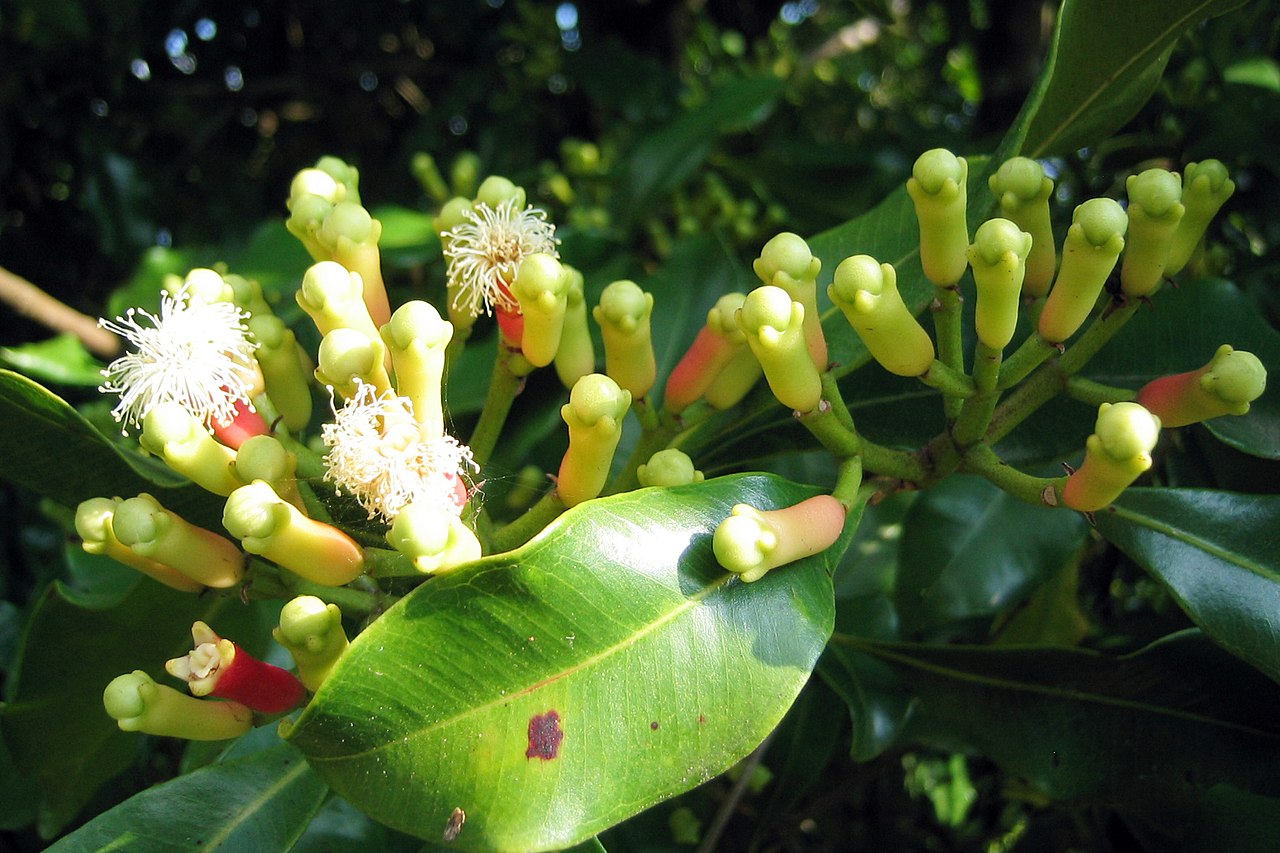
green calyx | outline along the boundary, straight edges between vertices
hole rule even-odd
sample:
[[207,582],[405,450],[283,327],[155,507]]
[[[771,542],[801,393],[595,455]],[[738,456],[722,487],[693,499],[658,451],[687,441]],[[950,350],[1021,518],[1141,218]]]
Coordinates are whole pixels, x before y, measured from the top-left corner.
[[1159,419],[1138,403],[1122,402],[1114,404],[1103,403],[1100,407],[1094,433],[1087,441],[1084,464],[1069,476],[1063,488],[1063,503],[1070,508],[1087,512],[1099,510],[1110,504],[1141,474],[1152,466],[1150,454],[1157,442],[1161,426]]
[[193,525],[166,509],[151,495],[144,493],[123,501],[116,508],[113,520],[113,529],[119,541],[141,556],[171,567],[203,585],[216,588],[229,588],[240,582],[244,573],[244,557],[234,544],[220,535]]
[[321,261],[308,268],[295,298],[298,304],[312,319],[321,335],[325,335],[337,328],[354,329],[371,338],[376,338],[378,333],[364,300],[364,285],[360,275],[333,261]]
[[1223,345],[1218,350],[1199,380],[1199,385],[1205,393],[1238,410],[1232,413],[1242,414],[1247,411],[1250,403],[1262,395],[1266,387],[1267,371],[1259,358],[1250,352],[1234,349],[1228,345]]
[[557,258],[545,253],[533,253],[521,260],[510,289],[519,303],[524,320],[524,328],[521,343],[521,351],[533,366],[542,367],[552,363],[561,343],[571,278]]
[[966,251],[969,244],[966,220],[967,196],[967,162],[946,150],[939,148],[923,152],[913,165],[912,176],[907,183],[907,190],[914,204],[920,230],[920,256],[926,277],[938,287],[952,287],[959,281],[966,268]]
[[279,625],[272,632],[274,639],[289,651],[297,666],[299,678],[307,689],[313,692],[317,690],[350,644],[342,623],[341,611],[336,604],[326,603],[317,597],[305,595],[296,597],[284,605],[280,613]]
[[254,354],[263,375],[267,395],[289,431],[299,432],[309,424],[313,406],[309,370],[294,334],[280,319],[270,314],[255,314],[246,322],[250,333],[259,346]]
[[333,388],[343,397],[349,399],[356,395],[360,383],[374,387],[380,394],[390,390],[391,384],[384,365],[385,347],[380,339],[374,340],[358,330],[343,328],[337,328],[324,335],[319,348],[315,376],[320,383]]
[[410,399],[415,417],[428,437],[438,437],[444,434],[444,417],[442,399],[442,388],[447,348],[453,337],[454,327],[450,322],[443,319],[436,308],[425,301],[412,300],[400,306],[380,331],[380,336],[390,354],[395,373],[395,387],[398,394]]
[[416,570],[424,574],[436,574],[445,572],[481,556],[481,546],[476,536],[459,517],[434,506],[410,504],[397,515],[386,535],[387,540],[391,546],[411,560]]
[[183,592],[202,592],[206,586],[172,567],[140,555],[120,541],[114,531],[114,515],[122,499],[101,497],[89,499],[80,503],[77,507],[74,523],[76,531],[82,542],[82,547],[87,553],[109,557],[142,573],[165,585]]
[[553,361],[558,378],[566,388],[572,388],[576,380],[595,371],[595,350],[588,323],[588,314],[584,291],[584,278],[582,273],[570,266],[561,264],[566,274],[565,310],[559,345]]
[[643,399],[656,381],[656,361],[652,344],[650,322],[654,302],[652,294],[644,292],[634,281],[620,280],[610,284],[602,292],[599,303],[593,310],[593,316],[601,330],[605,352],[606,373],[622,387],[628,390],[634,399]]
[[1027,259],[1032,247],[1032,237],[1008,219],[993,219],[985,222],[977,229],[974,241],[967,254],[972,269],[977,291],[975,315],[976,330],[980,341],[993,350],[1002,350],[1011,341],[1015,331]]
[[214,439],[202,422],[178,402],[159,403],[151,408],[143,418],[140,442],[147,451],[161,458],[172,468],[212,493],[225,496],[243,483],[233,469],[236,452]]
[[1183,171],[1182,200],[1185,210],[1174,234],[1165,269],[1165,275],[1174,275],[1183,269],[1201,240],[1210,222],[1234,192],[1235,184],[1230,179],[1226,168],[1220,161],[1211,159],[1195,163],[1189,163]]
[[144,671],[136,670],[112,679],[103,692],[103,704],[106,712],[115,720],[122,731],[198,740],[222,740],[240,737],[252,728],[253,711],[238,702],[202,700],[157,683]]
[[737,314],[738,325],[745,335],[748,345],[763,369],[768,383],[775,396],[784,406],[803,413],[815,410],[821,401],[821,377],[810,356],[804,332],[805,308],[783,289],[772,285],[765,285],[750,292]]
[[1154,293],[1162,282],[1173,245],[1173,238],[1186,209],[1181,203],[1182,185],[1178,175],[1163,169],[1149,169],[1128,178],[1126,185],[1128,192],[1129,239],[1121,270],[1121,287],[1126,296],[1133,298],[1145,297]]
[[897,288],[896,271],[892,265],[879,263],[869,255],[856,255],[845,259],[836,269],[827,293],[879,364],[891,373],[902,376],[919,376],[928,371],[935,358],[934,342],[906,306]]
[[322,585],[339,586],[350,582],[362,573],[364,560],[363,550],[354,540],[337,528],[309,518],[279,496],[267,482],[259,480],[238,489],[229,496],[223,512],[223,526],[240,541],[246,551],[266,557],[292,572]]
[[817,303],[816,279],[821,269],[821,261],[813,256],[807,243],[795,233],[783,232],[770,239],[761,250],[761,254],[753,263],[753,269],[762,283],[782,288],[795,301],[805,308],[804,327],[806,343],[816,368],[821,372],[827,368],[828,355]]
[[1086,201],[1075,209],[1064,247],[1060,269],[1039,319],[1039,334],[1048,342],[1057,343],[1067,340],[1078,330],[1094,307],[1125,245],[1124,235],[1129,221],[1124,209],[1113,199],[1095,198]]
[[569,507],[599,495],[605,484],[622,431],[622,422],[631,404],[632,395],[609,376],[598,374],[590,374],[577,381],[571,390],[569,402],[560,409],[569,432],[569,446],[562,460],[557,481],[557,489],[561,499]]
[[696,469],[691,458],[678,448],[668,448],[653,454],[647,463],[640,465],[637,471],[637,477],[642,486],[661,486],[668,487],[684,485],[703,481],[705,475]]
[[739,575],[744,582],[752,582],[764,576],[768,571],[824,551],[838,539],[845,522],[845,508],[831,495],[819,495],[792,506],[780,509],[763,511],[746,504],[735,505],[730,516],[718,525],[712,540],[713,551],[722,568]]

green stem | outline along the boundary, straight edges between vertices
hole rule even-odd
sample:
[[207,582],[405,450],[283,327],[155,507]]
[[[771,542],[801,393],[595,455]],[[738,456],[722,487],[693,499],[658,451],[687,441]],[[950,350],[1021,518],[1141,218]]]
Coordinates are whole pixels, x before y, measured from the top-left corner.
[[844,425],[851,431],[856,432],[852,415],[844,401],[834,371],[828,370],[821,375],[822,396],[831,403],[836,414]]
[[495,362],[485,403],[470,439],[470,446],[475,463],[481,467],[487,462],[495,448],[512,405],[523,384],[523,379],[514,374],[510,366],[511,353],[505,348],[500,346]]
[[955,370],[939,359],[935,359],[926,373],[919,376],[918,380],[929,386],[942,391],[946,399],[962,400],[973,397],[977,392],[974,382],[966,375]]
[[836,483],[831,495],[842,504],[847,512],[851,511],[868,497],[862,495],[862,478],[863,470],[861,456],[856,455],[843,460],[840,464]]
[[864,438],[859,440],[864,468],[879,475],[917,484],[925,483],[930,477],[929,470],[916,455],[903,451],[891,449],[869,441]]
[[841,460],[860,455],[861,446],[858,434],[845,424],[830,401],[823,399],[813,411],[799,415],[798,420],[817,438],[824,448]]
[[394,600],[378,591],[369,591],[348,587],[331,587],[317,584],[260,559],[251,559],[249,566],[249,576],[253,579],[249,591],[252,596],[266,598],[291,598],[301,595],[312,595],[327,603],[334,603],[346,614],[356,614],[365,615],[383,610]]
[[1047,341],[1037,333],[1032,333],[1003,364],[1000,371],[998,387],[1002,390],[1006,390],[1019,382],[1057,350],[1055,346]]
[[1132,389],[1108,385],[1074,375],[1067,380],[1066,393],[1075,399],[1096,408],[1103,403],[1112,403],[1132,401],[1136,398],[1136,393]]
[[977,391],[976,395],[966,400],[953,430],[956,444],[961,448],[970,446],[980,441],[987,429],[999,397],[997,388],[1003,352],[979,342],[975,348],[973,381]]
[[554,489],[546,494],[527,511],[510,523],[494,532],[490,538],[490,543],[494,553],[510,551],[526,543],[563,513],[567,508]]
[[[936,302],[934,312],[935,335],[938,351],[938,360],[954,373],[963,375],[965,373],[962,341],[961,320],[961,299],[958,287],[935,287]],[[960,413],[962,398],[954,395],[944,393],[943,406],[947,421],[952,423]]]
[[964,455],[963,470],[980,475],[1004,491],[1025,502],[1040,506],[1059,506],[1061,502],[1061,493],[1067,477],[1051,478],[1035,477],[1024,473],[1008,465],[988,446],[984,444],[971,447]]

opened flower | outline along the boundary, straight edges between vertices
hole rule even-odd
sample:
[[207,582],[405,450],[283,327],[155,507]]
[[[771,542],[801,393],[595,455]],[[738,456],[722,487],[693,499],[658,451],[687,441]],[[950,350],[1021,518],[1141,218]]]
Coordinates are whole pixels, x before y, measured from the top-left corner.
[[500,308],[512,313],[519,313],[519,304],[509,289],[521,260],[532,254],[542,253],[557,257],[555,231],[544,210],[524,205],[523,193],[491,205],[480,199],[460,215],[463,221],[445,232],[444,251],[448,266],[448,286],[454,311],[473,317]]
[[360,383],[355,393],[335,414],[335,421],[323,427],[322,437],[328,448],[326,477],[341,490],[352,494],[372,517],[379,516],[391,522],[408,503],[439,506],[458,516],[468,497],[467,481],[474,466],[470,449],[449,435],[430,436],[415,417],[411,399],[386,392],[380,394],[372,386]]
[[257,345],[248,338],[245,312],[230,302],[208,302],[191,298],[186,285],[175,294],[162,291],[159,315],[133,307],[114,321],[102,319],[98,325],[122,337],[134,350],[110,363],[103,371],[102,393],[118,394],[121,398],[111,414],[127,427],[137,428],[146,414],[159,403],[177,403],[204,423],[230,422],[238,416],[237,403],[247,407],[259,375],[251,358]]
[[191,694],[198,697],[211,696],[232,701],[264,714],[284,713],[300,705],[305,699],[306,691],[302,683],[292,674],[278,667],[257,660],[231,641],[220,637],[205,622],[197,621],[192,626],[193,648],[186,655],[166,661],[165,669],[172,676],[187,683]]

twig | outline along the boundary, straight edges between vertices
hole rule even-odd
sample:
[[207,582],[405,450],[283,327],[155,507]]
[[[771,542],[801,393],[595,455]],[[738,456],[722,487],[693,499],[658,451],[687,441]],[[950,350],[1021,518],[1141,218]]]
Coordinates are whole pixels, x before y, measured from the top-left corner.
[[696,853],[711,853],[716,847],[729,821],[748,788],[756,769],[762,760],[776,732],[775,728],[741,765],[741,773],[727,797],[718,810],[712,822],[697,849]]
[[120,342],[116,335],[97,326],[97,320],[68,306],[25,279],[0,266],[0,299],[11,306],[19,314],[27,317],[55,331],[75,334],[91,352],[103,358],[113,358],[120,353]]

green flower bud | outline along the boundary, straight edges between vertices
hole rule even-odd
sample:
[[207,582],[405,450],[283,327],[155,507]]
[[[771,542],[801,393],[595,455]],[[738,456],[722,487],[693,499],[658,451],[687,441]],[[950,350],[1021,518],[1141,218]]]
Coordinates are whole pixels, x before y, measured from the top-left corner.
[[994,350],[1003,350],[1012,339],[1016,326],[1021,293],[1028,256],[1033,244],[1032,236],[1020,230],[1016,224],[1006,219],[993,219],[985,222],[977,229],[974,242],[967,254],[973,273],[977,291],[975,322],[979,341]]
[[235,701],[201,700],[167,686],[158,684],[145,672],[137,670],[111,680],[103,692],[103,707],[123,731],[194,740],[221,740],[235,738],[247,733],[252,727],[253,712],[247,707]]
[[803,332],[804,308],[780,288],[765,284],[749,293],[737,315],[738,325],[744,333],[748,345],[763,369],[767,381],[776,398],[785,406],[801,413],[813,411],[821,402],[821,378],[809,354]]
[[608,375],[590,374],[577,381],[571,390],[569,402],[561,408],[561,414],[568,427],[569,445],[560,465],[557,483],[558,495],[567,506],[572,506],[599,495],[605,485],[622,430],[622,423],[633,396]]
[[[719,379],[724,370],[746,347],[746,335],[737,324],[736,315],[747,299],[744,293],[731,293],[722,296],[708,312],[706,324],[668,378],[664,394],[664,406],[670,412],[678,414],[705,394]],[[748,365],[753,367],[748,388],[758,380],[760,373],[759,362],[748,352]]]
[[1211,159],[1196,163],[1189,163],[1183,173],[1181,200],[1185,210],[1174,234],[1164,274],[1171,277],[1183,269],[1202,238],[1211,220],[1234,192],[1235,185],[1228,176],[1226,168],[1220,161]]
[[633,281],[621,280],[609,284],[601,294],[600,302],[593,310],[593,315],[602,332],[605,352],[606,373],[635,399],[642,399],[652,387],[656,378],[656,360],[652,346],[650,320],[654,301],[652,295],[645,292]]
[[259,479],[269,483],[274,491],[305,514],[305,506],[298,488],[296,475],[297,457],[276,438],[268,435],[259,435],[247,439],[236,452],[233,467],[237,477],[244,485]]
[[919,376],[927,372],[936,358],[932,339],[907,308],[897,288],[895,268],[889,264],[881,264],[868,255],[856,255],[845,259],[836,269],[828,294],[877,361],[889,372],[903,376]]
[[1160,420],[1137,403],[1122,402],[1114,404],[1105,403],[1100,406],[1094,434],[1087,439],[1085,461],[1081,467],[1071,474],[1063,488],[1063,503],[1070,508],[1085,512],[1097,511],[1110,504],[1141,474],[1151,467],[1152,461],[1150,454],[1157,442],[1161,425]]
[[109,557],[144,574],[165,585],[183,592],[202,592],[206,587],[172,567],[139,555],[118,540],[114,532],[113,525],[114,514],[122,499],[102,497],[85,500],[78,505],[75,518],[75,528],[82,541],[82,547],[87,553]]
[[569,276],[557,259],[546,253],[535,253],[527,256],[521,261],[510,289],[519,303],[524,320],[524,328],[520,343],[523,355],[537,368],[551,364],[560,346],[570,286]]
[[182,288],[187,295],[188,301],[209,304],[219,302],[235,303],[235,293],[233,289],[223,276],[214,270],[205,268],[198,268],[189,271],[183,282]]
[[514,201],[516,208],[524,208],[526,204],[526,197],[524,189],[516,185],[508,179],[504,177],[494,175],[486,178],[477,189],[474,202],[485,204],[492,208],[496,208],[504,202]]
[[335,156],[327,155],[320,158],[315,165],[316,169],[327,174],[343,187],[344,196],[334,202],[347,201],[359,204],[360,200],[358,187],[359,179],[359,172],[355,167]]
[[322,340],[318,353],[318,366],[315,371],[316,379],[323,384],[333,388],[346,399],[350,399],[356,395],[360,384],[371,385],[379,394],[391,389],[391,384],[384,366],[385,347],[381,339],[375,340],[354,329],[338,328],[327,333]]
[[924,152],[915,162],[912,176],[907,183],[907,190],[914,204],[920,230],[920,257],[926,277],[938,287],[953,287],[959,280],[966,269],[966,251],[969,244],[966,220],[967,188],[967,162],[946,150],[938,148]]
[[639,466],[637,472],[637,477],[642,486],[661,486],[666,487],[686,485],[704,481],[703,472],[696,470],[689,456],[677,448],[667,448],[652,455],[648,462]]
[[327,202],[331,205],[346,200],[347,189],[329,173],[321,169],[313,167],[300,170],[293,179],[290,186],[289,194],[290,200],[300,199],[307,196],[315,196]]
[[247,552],[260,555],[309,580],[327,586],[339,586],[349,583],[362,573],[364,560],[363,551],[355,541],[337,528],[305,516],[295,507],[278,496],[267,482],[255,481],[231,493],[224,508],[223,526],[240,541]]
[[338,328],[358,330],[371,339],[378,339],[378,331],[363,298],[363,283],[359,274],[351,272],[341,264],[333,261],[322,261],[311,266],[306,272],[296,296],[297,303],[314,321],[322,336]]
[[1057,343],[1067,340],[1078,330],[1092,310],[1125,244],[1124,235],[1129,221],[1124,210],[1115,200],[1095,197],[1076,207],[1063,249],[1061,267],[1039,320],[1039,333],[1046,341]]
[[554,360],[555,370],[562,384],[567,388],[571,388],[577,380],[595,371],[595,353],[588,323],[588,315],[584,292],[584,277],[580,272],[568,265],[562,265],[567,275],[566,305],[560,341]]
[[450,190],[435,160],[430,153],[422,151],[415,153],[411,160],[410,170],[428,197],[437,204],[445,202],[450,197]]
[[215,440],[202,422],[178,402],[157,403],[144,416],[140,443],[148,451],[164,460],[167,465],[210,492],[224,496],[244,484],[234,473],[233,466],[236,452]]
[[444,435],[444,417],[442,405],[442,386],[447,348],[453,336],[453,325],[442,318],[435,307],[423,301],[415,300],[406,303],[396,310],[389,323],[381,327],[380,334],[390,354],[396,375],[395,387],[398,394],[411,400],[415,419],[422,424],[425,437],[434,438]]
[[251,320],[254,316],[273,316],[272,311],[264,296],[261,286],[258,281],[244,278],[242,275],[223,275],[224,283],[230,288],[232,302],[249,314]]
[[1022,290],[1031,297],[1042,297],[1047,294],[1053,279],[1056,262],[1056,245],[1052,230],[1049,201],[1054,187],[1053,181],[1046,176],[1043,168],[1037,161],[1024,157],[1015,157],[1005,162],[989,179],[989,185],[999,203],[1003,216],[1032,237],[1032,245],[1026,260],[1026,273]]
[[1179,427],[1225,415],[1243,415],[1249,411],[1250,404],[1265,391],[1267,372],[1261,361],[1252,353],[1235,350],[1230,345],[1222,345],[1209,363],[1194,371],[1158,378],[1140,389],[1136,401],[1157,416],[1165,427]]
[[759,381],[763,374],[763,368],[750,346],[741,346],[704,392],[703,399],[713,408],[721,411],[731,408],[743,400]]
[[827,345],[821,327],[820,313],[818,309],[816,279],[821,269],[821,261],[813,257],[807,243],[795,233],[785,232],[774,237],[765,244],[760,255],[753,263],[753,269],[763,284],[779,287],[786,291],[793,301],[799,302],[805,309],[804,329],[807,347],[818,371],[823,373],[828,367]]
[[116,506],[113,519],[113,529],[118,540],[138,555],[169,566],[203,585],[220,589],[234,586],[242,580],[244,572],[244,556],[232,542],[217,534],[191,524],[163,507],[149,494],[144,493],[121,502]]
[[259,346],[254,355],[263,374],[267,395],[289,431],[298,432],[306,428],[310,420],[313,407],[310,378],[311,370],[292,330],[274,315],[254,314],[247,323],[250,333]]
[[456,195],[469,197],[473,195],[480,175],[481,163],[479,156],[471,151],[463,151],[456,156],[451,166],[450,182]]
[[752,582],[761,578],[770,570],[822,552],[834,544],[843,530],[846,514],[845,508],[831,495],[819,495],[792,506],[777,510],[762,511],[743,503],[733,507],[731,516],[719,524],[713,536],[712,547],[717,560],[726,570],[740,575],[743,582]]
[[424,574],[444,573],[466,563],[481,558],[481,546],[474,532],[458,517],[435,505],[409,504],[396,516],[386,536],[388,542],[398,551],[411,559],[416,570]]
[[299,678],[307,689],[315,693],[350,644],[342,623],[341,611],[336,604],[326,603],[314,596],[306,595],[296,597],[284,605],[280,613],[279,626],[272,631],[274,639],[289,651],[297,667]]
[[1149,169],[1127,179],[1129,231],[1129,238],[1121,269],[1121,288],[1128,297],[1137,298],[1152,295],[1160,286],[1172,248],[1174,235],[1186,209],[1180,202],[1182,190],[1178,174],[1162,169]]

